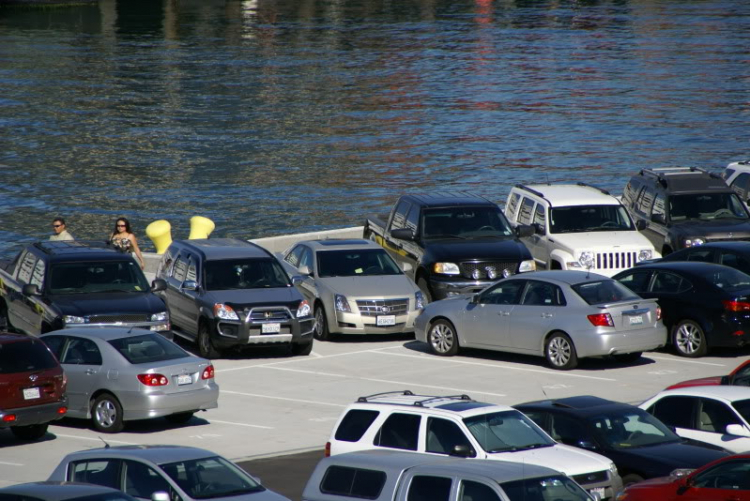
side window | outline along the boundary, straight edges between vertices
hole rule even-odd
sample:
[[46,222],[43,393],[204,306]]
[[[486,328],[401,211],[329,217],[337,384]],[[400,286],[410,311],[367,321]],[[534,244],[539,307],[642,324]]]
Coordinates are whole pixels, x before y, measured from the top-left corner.
[[91,340],[80,338],[70,337],[70,341],[61,361],[62,364],[81,365],[102,365],[102,360],[101,354],[95,343]]
[[525,280],[511,280],[498,283],[497,285],[481,294],[480,302],[486,304],[492,304],[507,305],[518,304],[520,298],[520,294],[526,282]]
[[633,272],[623,276],[617,280],[634,292],[639,293],[647,292],[650,279],[652,272],[648,271],[642,271],[638,272]]
[[159,491],[166,492],[170,492],[170,485],[165,478],[164,478],[152,468],[142,463],[136,461],[124,460],[124,486],[125,484],[124,492],[130,495],[138,498],[151,499],[152,494]]
[[407,495],[407,501],[449,501],[452,484],[452,479],[449,477],[442,477],[421,475],[417,475],[412,478]]
[[94,459],[94,460],[75,462],[70,465],[69,476],[69,481],[88,483],[113,488],[119,490],[120,486],[119,478],[120,474],[120,460],[114,459]]
[[688,290],[692,287],[688,281],[675,274],[662,271],[657,271],[651,286],[651,292],[656,293],[680,293]]
[[651,220],[666,222],[666,197],[662,194],[658,194],[654,201],[651,214]]
[[345,415],[335,433],[335,439],[350,442],[358,442],[380,413],[374,410],[352,409]]
[[313,259],[312,254],[313,256],[312,250],[307,247],[302,247],[302,252],[300,258],[299,267],[306,266],[312,271],[313,269]]
[[293,248],[291,252],[290,251],[283,260],[295,267],[299,267],[300,257],[303,250],[303,246],[299,245]]
[[164,278],[171,276],[174,253],[174,250],[168,249],[164,254],[161,260],[159,267],[157,271],[157,277]]
[[327,469],[321,482],[320,491],[325,494],[363,499],[378,499],[386,480],[386,474],[382,471],[333,465]]
[[416,415],[395,413],[388,417],[376,435],[373,444],[377,446],[409,450],[417,450],[418,442],[418,436],[420,421],[420,416]]
[[566,303],[564,297],[560,288],[553,284],[533,280],[528,283],[521,302],[522,305],[543,306],[564,306]]
[[720,259],[720,263],[727,266],[737,269],[747,274],[750,274],[750,261],[743,256],[729,252],[721,251]]
[[653,203],[654,195],[654,191],[648,188],[644,187],[641,191],[636,202],[635,209],[639,212],[647,216],[651,214],[651,208]]
[[472,449],[471,443],[457,424],[445,419],[432,418],[428,418],[427,425],[426,452],[445,454],[452,454],[457,446],[465,446]]
[[520,194],[515,192],[511,194],[511,195],[506,205],[505,212],[506,217],[511,221],[515,221],[516,217],[516,212],[520,198]]
[[197,273],[196,260],[193,256],[189,256],[188,264],[186,273],[185,280],[197,281]]
[[518,216],[518,223],[523,224],[531,224],[532,219],[533,215],[533,209],[535,202],[534,200],[527,197],[524,197],[521,204],[520,210]]
[[636,194],[639,187],[638,183],[634,182],[630,180],[623,191],[623,202],[628,208],[632,208],[634,204],[636,198]]
[[546,227],[546,212],[545,207],[542,203],[538,203],[534,212],[533,224],[539,225],[539,226],[543,231]]
[[410,206],[410,203],[406,201],[400,201],[397,206],[391,224],[391,229],[399,229],[404,227],[405,223],[406,215]]
[[702,431],[715,432],[713,433],[725,434],[727,425],[734,424],[742,424],[733,411],[723,403],[710,399],[700,398],[700,408],[698,416],[698,429]]
[[37,285],[40,291],[43,290],[45,271],[46,266],[43,259],[39,259],[34,267],[31,278],[29,282],[30,284]]
[[647,411],[668,426],[682,428],[693,429],[693,419],[695,407],[697,403],[696,399],[689,397],[673,396],[675,397],[666,397],[661,399],[651,406]]
[[738,194],[743,201],[747,201],[750,196],[748,193],[748,189],[750,184],[750,174],[746,173],[742,173],[732,182],[731,186],[734,191]]
[[576,445],[579,441],[588,439],[588,434],[585,428],[580,421],[567,416],[559,415],[553,415],[552,418],[551,436],[556,440],[568,445]]
[[175,280],[181,283],[184,281],[187,274],[187,263],[184,258],[180,257],[176,261],[174,265],[173,276]]
[[489,486],[483,483],[467,480],[463,480],[460,487],[458,501],[500,501],[500,499],[495,491]]
[[706,248],[699,248],[695,249],[691,249],[687,257],[687,261],[692,261],[712,263],[714,260],[714,253],[712,249]]
[[33,253],[27,252],[22,259],[20,263],[18,272],[17,279],[22,285],[28,284],[31,279],[35,264],[36,264],[37,258]]
[[412,206],[412,207],[407,217],[405,227],[412,230],[415,235],[417,234],[420,212],[420,207],[416,206]]
[[735,499],[744,498],[745,494],[740,495],[728,494],[734,491],[746,491],[750,490],[750,462],[746,459],[738,459],[731,461],[726,461],[702,472],[694,477],[693,487],[699,488],[720,489],[725,489],[726,494],[722,497],[729,499]]
[[66,336],[53,335],[55,336],[47,336],[42,340],[52,352],[59,361],[61,358],[63,348],[66,340]]

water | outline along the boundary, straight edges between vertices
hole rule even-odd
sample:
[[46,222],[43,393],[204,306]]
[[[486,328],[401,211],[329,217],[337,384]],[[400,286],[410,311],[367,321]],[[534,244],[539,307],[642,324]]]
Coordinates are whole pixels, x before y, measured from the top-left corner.
[[47,9],[0,9],[0,252],[8,253],[14,244],[48,236],[52,217],[62,215],[77,238],[104,239],[118,216],[127,215],[146,248],[145,225],[159,218],[171,221],[174,238],[186,238],[191,215],[207,216],[218,224],[213,236],[255,237],[360,224],[368,213],[387,211],[401,192],[466,189],[502,203],[513,183],[587,181],[620,193],[630,174],[644,167],[691,165],[714,169],[749,156],[750,3],[725,0],[510,1],[468,0],[268,0],[248,1],[188,0],[102,0],[95,5]]

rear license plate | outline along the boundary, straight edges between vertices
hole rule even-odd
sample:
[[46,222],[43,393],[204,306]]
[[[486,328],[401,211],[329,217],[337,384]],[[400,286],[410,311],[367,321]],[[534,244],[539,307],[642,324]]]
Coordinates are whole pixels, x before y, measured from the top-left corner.
[[189,375],[178,375],[177,378],[177,383],[178,385],[182,385],[191,384],[192,382],[192,377]]
[[32,387],[34,388],[29,388],[23,389],[23,396],[25,400],[36,399],[40,398],[40,389],[37,387]]
[[630,325],[638,325],[643,324],[643,318],[642,314],[637,316],[631,316],[629,317]]
[[379,326],[391,326],[395,325],[395,315],[388,315],[384,316],[377,316],[376,319],[376,325]]
[[279,333],[281,328],[280,323],[265,323],[263,324],[262,325],[262,334],[264,334]]
[[605,488],[601,487],[600,488],[596,488],[588,489],[586,490],[591,494],[597,494],[599,495],[599,499],[604,499],[605,497]]

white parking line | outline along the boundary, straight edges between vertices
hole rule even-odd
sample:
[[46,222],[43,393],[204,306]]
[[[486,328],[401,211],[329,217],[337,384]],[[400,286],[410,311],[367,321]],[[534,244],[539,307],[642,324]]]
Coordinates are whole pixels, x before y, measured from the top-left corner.
[[15,466],[25,466],[24,464],[20,463],[8,462],[4,461],[0,461],[0,465]]
[[682,363],[690,363],[694,364],[711,366],[722,367],[726,367],[726,365],[722,364],[698,361],[686,359],[681,357],[677,359],[675,358],[659,357],[649,354],[649,358],[652,358],[656,360],[671,361]]
[[219,373],[258,368],[269,367],[313,360],[320,360],[352,355],[368,353],[385,349],[399,348],[402,346],[397,346],[395,347],[388,347],[342,353],[331,355],[319,355],[314,358],[306,357],[294,358],[276,362],[235,367],[223,369],[216,369],[214,373]]
[[285,401],[288,401],[296,403],[303,403],[337,407],[342,409],[348,405],[326,403],[317,401],[313,401],[303,400],[295,398],[289,398],[274,396],[256,394],[226,390],[221,389],[221,394],[230,394],[269,399]]
[[[250,423],[240,423],[227,421],[217,420],[212,418],[210,421],[212,423],[229,424],[228,425],[242,426],[262,429],[266,429],[271,430],[276,428],[266,426],[249,424]],[[232,393],[230,392],[224,392],[222,389],[222,393]]]

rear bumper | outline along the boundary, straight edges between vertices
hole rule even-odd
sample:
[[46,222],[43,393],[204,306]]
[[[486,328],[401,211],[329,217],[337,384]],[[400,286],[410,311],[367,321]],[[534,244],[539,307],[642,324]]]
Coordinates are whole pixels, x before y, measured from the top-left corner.
[[174,393],[158,392],[149,393],[133,392],[119,392],[117,396],[122,404],[124,420],[135,420],[162,417],[177,413],[211,409],[218,407],[219,386],[215,383],[211,383],[206,387],[193,390]]
[[667,329],[660,323],[655,326],[646,327],[641,329],[619,332],[610,332],[602,331],[580,338],[572,337],[579,357],[614,355],[655,350],[667,344]]
[[[60,414],[59,409],[63,407],[67,408],[67,398],[63,398],[57,402],[15,409],[0,410],[0,428],[6,428],[16,426],[22,426],[48,423],[65,417],[64,413]],[[2,419],[14,414],[15,421],[6,422]]]
[[706,333],[706,339],[709,346],[714,347],[742,347],[750,344],[750,315],[724,315],[713,326],[712,330]]

